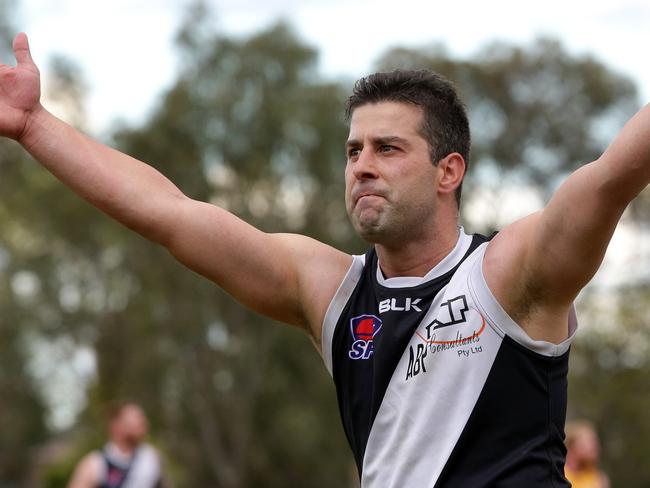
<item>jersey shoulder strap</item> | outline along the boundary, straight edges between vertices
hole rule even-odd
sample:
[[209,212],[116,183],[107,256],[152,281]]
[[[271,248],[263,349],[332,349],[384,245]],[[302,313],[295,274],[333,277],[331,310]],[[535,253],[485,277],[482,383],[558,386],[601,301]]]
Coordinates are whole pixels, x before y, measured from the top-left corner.
[[112,460],[106,448],[101,450],[101,456],[105,466],[105,478],[99,488],[122,488],[129,473],[136,460],[139,449],[135,451],[128,464],[124,465],[117,464],[114,460]]

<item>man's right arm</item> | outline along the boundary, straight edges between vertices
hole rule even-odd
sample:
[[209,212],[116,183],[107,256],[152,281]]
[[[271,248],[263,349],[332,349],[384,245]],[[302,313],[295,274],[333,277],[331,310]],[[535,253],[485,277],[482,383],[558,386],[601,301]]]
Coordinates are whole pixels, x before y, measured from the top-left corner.
[[[62,122],[44,109],[33,92],[38,89],[38,71],[29,54],[26,37],[18,35],[14,44],[18,65],[14,77],[24,77],[19,87],[13,87],[5,72],[0,80],[0,133],[18,140],[32,156],[64,183],[85,199],[118,221],[147,238],[163,245],[182,263],[216,283],[245,305],[272,318],[309,329],[315,340],[319,343],[321,321],[330,300],[351,262],[350,256],[307,237],[289,234],[268,234],[260,231],[219,207],[188,198],[170,181],[152,167],[95,141]],[[3,94],[3,85],[13,90],[13,98]]]
[[100,473],[102,468],[101,463],[102,461],[100,456],[96,451],[88,454],[83,458],[78,463],[66,488],[94,488],[100,485]]
[[315,279],[326,284],[329,273],[335,276],[334,282],[339,283],[349,264],[348,256],[312,239],[294,234],[268,234],[259,230],[219,207],[188,198],[173,183],[152,167],[129,156],[100,144],[77,131],[40,108],[32,117],[20,142],[33,156],[59,179],[85,199],[126,226],[147,238],[164,246],[182,263],[216,283],[241,302],[260,313],[290,324],[303,326],[310,322],[310,311],[303,307]]

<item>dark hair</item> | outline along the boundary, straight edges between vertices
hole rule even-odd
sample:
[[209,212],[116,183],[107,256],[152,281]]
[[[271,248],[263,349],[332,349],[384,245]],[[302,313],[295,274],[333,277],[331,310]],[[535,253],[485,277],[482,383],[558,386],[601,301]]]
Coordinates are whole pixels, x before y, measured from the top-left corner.
[[107,424],[111,425],[110,424],[121,416],[124,410],[128,407],[134,406],[140,408],[138,404],[132,401],[128,400],[114,400],[105,406],[104,411],[104,415],[106,419]]
[[[360,79],[355,83],[353,92],[346,102],[346,117],[349,121],[355,109],[363,105],[388,101],[408,103],[421,107],[423,111],[423,122],[420,131],[429,146],[432,163],[436,166],[439,161],[452,152],[457,152],[465,159],[466,168],[469,164],[471,138],[468,120],[464,106],[451,82],[435,72],[427,70],[396,70],[391,72],[372,74]],[[456,191],[456,201],[460,204],[462,181]]]

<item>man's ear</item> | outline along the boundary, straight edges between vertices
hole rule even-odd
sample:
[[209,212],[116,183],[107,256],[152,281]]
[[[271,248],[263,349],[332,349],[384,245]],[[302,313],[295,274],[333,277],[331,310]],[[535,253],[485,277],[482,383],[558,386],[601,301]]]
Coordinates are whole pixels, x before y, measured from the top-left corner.
[[455,152],[446,156],[440,160],[437,165],[438,171],[438,192],[446,194],[453,193],[460,185],[464,176],[466,167],[464,159],[459,153]]

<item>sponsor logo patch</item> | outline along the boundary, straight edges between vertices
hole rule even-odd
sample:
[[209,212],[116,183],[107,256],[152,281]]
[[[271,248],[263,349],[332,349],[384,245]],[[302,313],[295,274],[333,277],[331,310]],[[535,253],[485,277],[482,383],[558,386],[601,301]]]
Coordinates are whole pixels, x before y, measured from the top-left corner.
[[409,346],[409,360],[405,379],[408,380],[422,373],[427,373],[426,358],[447,351],[454,350],[458,358],[466,358],[484,352],[479,339],[486,327],[486,321],[479,311],[469,306],[465,295],[460,295],[441,304],[437,317],[415,333],[420,342]]
[[382,320],[374,315],[364,314],[351,319],[350,322],[351,333],[353,340],[350,350],[348,354],[350,359],[355,360],[367,360],[373,355],[373,339],[380,330],[382,326]]

